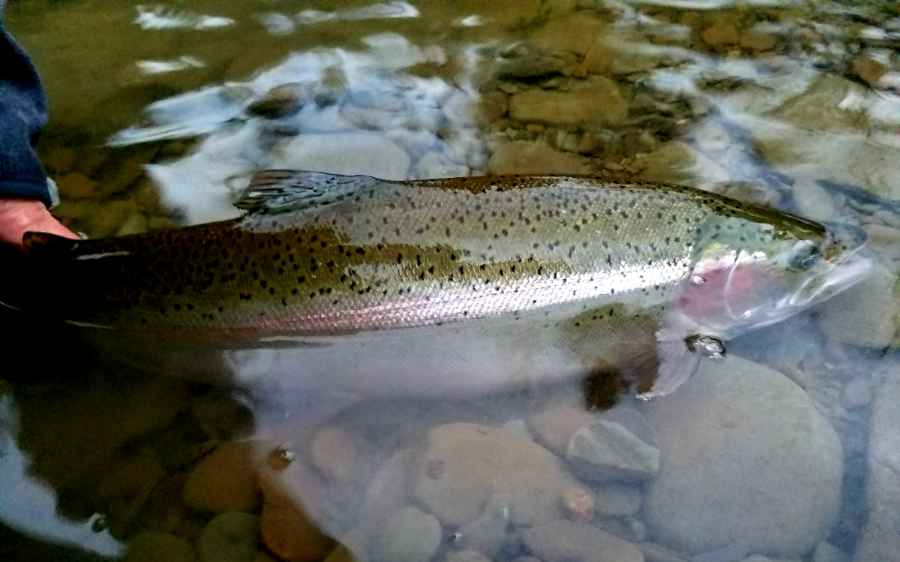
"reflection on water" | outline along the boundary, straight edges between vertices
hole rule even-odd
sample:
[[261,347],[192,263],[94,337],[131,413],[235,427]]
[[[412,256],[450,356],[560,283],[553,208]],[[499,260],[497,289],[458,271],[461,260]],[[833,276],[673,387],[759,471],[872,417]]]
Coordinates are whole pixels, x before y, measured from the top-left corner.
[[900,553],[897,420],[898,264],[900,257],[900,108],[897,46],[900,16],[895,5],[818,2],[814,10],[795,3],[548,1],[281,4],[268,2],[117,5],[81,0],[10,5],[8,25],[33,52],[48,85],[54,120],[40,151],[64,198],[57,213],[72,226],[97,238],[237,216],[232,202],[254,170],[296,168],[402,179],[509,173],[614,173],[643,180],[688,183],[825,221],[846,221],[866,229],[880,267],[867,283],[813,311],[735,342],[724,362],[710,363],[676,395],[642,404],[624,395],[607,379],[441,394],[386,391],[383,381],[303,386],[273,380],[265,354],[246,354],[242,384],[150,376],[114,350],[82,342],[79,332],[54,332],[51,339],[66,347],[53,355],[27,337],[47,327],[23,327],[3,336],[17,356],[33,362],[31,369],[3,371],[10,383],[0,387],[1,554],[7,559],[114,556],[120,547],[130,560],[437,560],[470,561],[888,561]]

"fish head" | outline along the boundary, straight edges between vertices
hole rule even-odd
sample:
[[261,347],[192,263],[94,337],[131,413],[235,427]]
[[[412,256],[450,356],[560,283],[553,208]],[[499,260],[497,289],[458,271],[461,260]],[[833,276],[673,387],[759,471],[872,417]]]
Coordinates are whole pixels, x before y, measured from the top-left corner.
[[719,217],[718,222],[703,225],[695,250],[692,270],[679,297],[679,308],[698,328],[698,332],[730,339],[747,331],[784,320],[834,296],[865,278],[872,269],[873,261],[866,248],[866,235],[862,229],[849,225],[824,225],[788,214],[770,212],[762,217],[755,214]]

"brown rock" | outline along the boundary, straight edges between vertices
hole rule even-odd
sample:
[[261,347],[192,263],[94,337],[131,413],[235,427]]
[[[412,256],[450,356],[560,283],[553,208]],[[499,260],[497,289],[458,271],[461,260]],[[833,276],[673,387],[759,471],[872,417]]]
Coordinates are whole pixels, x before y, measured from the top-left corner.
[[508,112],[508,95],[501,91],[494,91],[481,96],[480,101],[480,113],[485,122],[489,123],[501,118]]
[[46,151],[41,158],[41,162],[48,168],[50,172],[57,174],[62,174],[70,171],[74,165],[75,161],[75,153],[71,148],[60,146],[53,146]]
[[94,197],[96,194],[97,183],[86,176],[78,172],[73,172],[63,176],[57,180],[57,185],[61,198],[66,199],[85,199]]
[[763,52],[772,50],[777,44],[777,38],[774,34],[756,32],[748,30],[740,34],[740,47],[744,49],[756,52]]
[[267,548],[282,560],[293,562],[312,562],[325,558],[335,545],[334,541],[323,533],[307,514],[295,488],[306,485],[315,487],[318,483],[309,477],[300,465],[295,464],[282,471],[263,469],[258,476],[264,499],[260,523],[262,539]]
[[705,43],[714,48],[721,48],[734,46],[738,44],[740,40],[739,32],[734,24],[721,19],[706,28],[701,32],[701,37]]
[[310,446],[311,463],[329,480],[338,483],[349,481],[353,475],[353,471],[357,458],[357,450],[352,436],[342,429],[325,427],[317,431],[313,437]]
[[427,447],[418,455],[413,481],[414,497],[445,524],[459,526],[471,521],[482,513],[485,498],[500,496],[508,498],[509,518],[513,524],[538,524],[558,518],[560,514],[559,499],[565,489],[575,486],[574,480],[562,469],[560,462],[553,454],[530,440],[508,430],[468,423],[452,423],[435,428],[429,434]]
[[628,113],[628,103],[615,82],[605,77],[595,76],[575,84],[570,91],[552,91],[532,89],[511,96],[509,112],[513,119],[526,122],[537,122],[551,125],[578,126],[594,125],[603,126],[615,126],[623,123]]
[[881,77],[887,72],[886,66],[880,62],[873,59],[867,55],[861,54],[854,59],[852,65],[853,72],[860,78],[872,86],[876,86]]
[[546,562],[563,562],[571,560],[578,560],[582,562],[644,562],[644,556],[638,547],[633,544],[592,526],[563,520],[560,520],[526,530],[522,535],[526,546],[535,554]]
[[268,91],[265,95],[247,106],[247,113],[269,119],[276,119],[285,117],[295,114],[302,108],[306,101],[306,89],[302,83],[289,83],[277,86]]
[[588,425],[594,421],[596,416],[582,409],[571,406],[564,406],[547,410],[528,419],[529,426],[538,441],[549,449],[559,454],[565,454],[570,438],[580,427]]
[[253,512],[259,504],[259,490],[256,477],[256,470],[261,461],[258,443],[249,441],[223,443],[204,459],[192,470],[184,487],[182,497],[186,505],[198,510],[216,513],[222,513],[232,511]]
[[497,146],[488,163],[488,171],[493,174],[588,174],[591,170],[588,159],[578,155],[555,150],[542,143],[523,141],[516,141]]
[[105,202],[101,205],[93,216],[87,218],[92,219],[89,229],[89,233],[94,237],[103,237],[110,236],[117,232],[131,215],[137,211],[137,206],[132,200],[116,200]]

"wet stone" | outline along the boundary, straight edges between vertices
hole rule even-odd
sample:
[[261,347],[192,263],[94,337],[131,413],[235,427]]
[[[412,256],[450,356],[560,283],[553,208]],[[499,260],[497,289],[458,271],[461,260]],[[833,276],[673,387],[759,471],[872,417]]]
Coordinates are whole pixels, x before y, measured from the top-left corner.
[[223,443],[198,463],[191,472],[184,487],[182,497],[185,504],[197,510],[215,513],[232,512],[253,512],[259,504],[259,490],[256,477],[256,468],[260,463],[259,444],[251,441]]
[[233,512],[220,514],[208,523],[197,542],[197,550],[200,562],[253,562],[257,554],[258,516],[246,513]]
[[191,562],[195,560],[194,551],[191,543],[184,539],[170,534],[150,532],[144,532],[130,539],[125,557],[123,562]]
[[588,174],[591,170],[589,160],[577,155],[556,150],[541,142],[516,141],[501,144],[496,147],[488,163],[488,171],[493,174]]
[[546,410],[529,418],[528,423],[537,441],[552,451],[563,455],[571,437],[580,427],[590,424],[597,416],[588,412],[583,409],[572,406],[561,406]]
[[291,116],[300,111],[306,102],[307,88],[304,84],[296,83],[289,83],[274,87],[260,98],[250,103],[246,108],[246,112],[251,115],[268,119],[278,119]]
[[488,499],[483,512],[479,517],[458,529],[458,540],[454,543],[455,547],[462,549],[473,549],[493,557],[502,549],[508,538],[508,529],[510,521],[510,499],[509,495],[497,494]]
[[418,455],[413,480],[413,494],[416,500],[437,516],[443,523],[452,526],[461,526],[477,518],[482,513],[485,499],[495,495],[509,497],[509,517],[512,524],[537,524],[560,518],[559,498],[564,490],[574,486],[574,482],[563,470],[558,459],[550,452],[530,440],[503,429],[468,423],[454,423],[435,428],[430,432],[427,447]]
[[595,510],[599,513],[608,516],[621,516],[634,515],[640,510],[643,499],[642,494],[639,489],[632,486],[626,486],[613,484],[609,485],[598,486],[594,491],[595,503]]
[[724,19],[719,19],[711,25],[705,28],[701,33],[701,37],[706,44],[714,48],[724,48],[734,46],[738,44],[740,40],[739,32],[734,24]]
[[653,543],[643,542],[638,545],[645,557],[646,562],[689,562],[686,558],[682,557],[678,552],[664,546]]
[[589,490],[579,487],[574,487],[564,491],[561,499],[564,513],[568,519],[579,522],[589,523],[594,517],[595,502],[593,494]]
[[826,302],[822,307],[822,329],[832,339],[847,344],[878,349],[900,345],[900,282],[894,273],[882,266],[877,266],[871,277]]
[[834,546],[830,542],[824,541],[818,544],[815,549],[812,556],[812,562],[849,562],[850,560],[849,556],[842,550]]
[[326,427],[317,431],[313,437],[309,449],[310,459],[312,463],[328,481],[338,483],[348,482],[352,477],[358,454],[357,446],[352,436],[347,432],[339,428]]
[[60,146],[52,146],[41,154],[41,163],[47,167],[48,171],[54,174],[63,174],[69,172],[73,167],[75,163],[75,151],[71,148]]
[[524,530],[522,534],[523,541],[529,550],[545,562],[566,562],[572,560],[578,560],[582,562],[644,562],[644,556],[638,547],[631,543],[590,525],[562,520]]
[[461,550],[463,551],[452,552],[445,558],[446,562],[491,562],[491,560],[484,554],[476,550]]
[[755,52],[764,52],[774,49],[778,41],[777,36],[767,33],[752,31],[747,30],[740,34],[740,44],[741,48]]
[[621,408],[604,414],[600,419],[580,428],[572,435],[567,446],[566,458],[583,480],[591,482],[628,482],[641,481],[653,478],[660,469],[660,452],[656,445],[654,431],[639,412],[629,409]]
[[408,493],[407,488],[415,453],[411,450],[401,450],[390,457],[378,468],[368,485],[364,501],[358,517],[361,526],[369,526],[381,520],[385,514],[399,509],[408,503]]
[[623,123],[628,113],[628,102],[622,94],[617,84],[608,78],[595,76],[574,84],[570,90],[565,92],[531,89],[511,96],[509,111],[512,118],[519,121],[544,123],[550,125],[573,126],[614,126]]
[[132,214],[137,211],[137,207],[132,200],[117,200],[105,202],[99,206],[96,213],[91,217],[91,221],[88,229],[90,234],[94,237],[100,238],[110,236],[116,233],[125,223]]
[[86,199],[96,197],[97,183],[86,176],[79,172],[73,172],[61,177],[56,180],[57,188],[62,199]]
[[655,430],[662,455],[660,474],[649,486],[643,509],[654,540],[697,554],[715,551],[736,542],[754,546],[743,557],[754,551],[790,557],[807,552],[832,528],[838,514],[843,473],[843,451],[836,433],[803,390],[780,373],[733,355],[722,361],[703,361],[693,379],[664,400],[652,401],[643,409]]
[[373,546],[377,560],[401,562],[421,562],[430,560],[434,555],[439,547],[442,539],[442,532],[441,525],[435,517],[415,507],[405,507],[395,512],[387,518]]

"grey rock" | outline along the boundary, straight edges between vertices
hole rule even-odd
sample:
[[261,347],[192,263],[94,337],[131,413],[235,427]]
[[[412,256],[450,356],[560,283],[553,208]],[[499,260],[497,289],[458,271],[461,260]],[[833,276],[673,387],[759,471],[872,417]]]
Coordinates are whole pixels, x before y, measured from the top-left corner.
[[439,518],[443,524],[461,526],[481,516],[486,498],[494,496],[505,496],[509,498],[509,517],[513,524],[542,524],[560,517],[560,499],[564,490],[575,485],[574,481],[563,469],[559,460],[551,453],[531,440],[504,429],[468,423],[454,423],[437,427],[429,433],[427,445],[418,455],[413,480],[413,494],[416,500]]
[[387,179],[406,179],[409,168],[410,159],[407,153],[394,143],[377,134],[364,132],[314,135],[302,135],[279,147],[273,159],[273,167],[282,167],[296,169],[311,169],[319,171],[343,174],[364,174]]
[[797,559],[780,559],[770,558],[759,554],[755,554],[744,559],[743,562],[802,562]]
[[647,405],[645,413],[656,430],[662,455],[660,475],[649,487],[643,508],[655,540],[695,554],[712,551],[736,542],[753,545],[756,550],[783,556],[795,556],[811,550],[837,520],[843,473],[841,444],[833,428],[818,412],[806,393],[782,374],[734,355],[723,361],[703,362],[694,378],[673,395]]
[[408,492],[407,488],[414,458],[414,451],[406,449],[395,453],[379,467],[369,482],[363,503],[358,515],[359,525],[366,529],[372,528],[381,521],[385,514],[393,512],[408,504]]
[[538,442],[558,454],[564,454],[572,435],[581,427],[588,425],[596,419],[596,415],[574,406],[566,405],[546,410],[529,418],[528,423]]
[[823,304],[821,308],[822,328],[829,337],[843,343],[865,347],[881,348],[900,344],[900,286],[897,276],[887,268],[878,266],[871,277]]
[[629,409],[618,409],[609,413],[576,431],[571,437],[566,450],[566,458],[572,465],[576,473],[585,480],[593,482],[627,482],[649,480],[658,473],[660,466],[660,452],[656,445],[652,429],[637,411]]
[[571,90],[565,92],[531,89],[511,96],[509,109],[510,115],[514,120],[565,126],[613,126],[623,124],[628,113],[628,103],[615,82],[606,78],[595,76],[573,86]]
[[480,551],[492,557],[500,551],[507,541],[508,529],[510,521],[510,496],[503,494],[499,494],[491,497],[487,502],[483,513],[477,518],[458,529],[460,538],[456,544],[460,548]]
[[644,555],[647,562],[687,562],[687,560],[674,551],[664,546],[653,543],[643,542],[638,545]]
[[644,556],[639,548],[631,543],[590,525],[562,520],[524,530],[522,534],[523,541],[530,551],[546,562],[566,562],[572,560],[583,562],[644,562]]
[[642,493],[637,488],[630,486],[612,484],[608,485],[599,486],[594,490],[595,494],[595,511],[599,514],[610,516],[621,516],[634,515],[640,510],[643,499]]
[[813,553],[812,562],[849,562],[850,558],[844,551],[834,546],[825,540],[817,545]]
[[742,562],[744,558],[748,555],[750,549],[744,542],[736,542],[726,546],[701,553],[690,558],[691,562]]
[[376,554],[375,558],[379,560],[402,562],[424,562],[429,560],[433,557],[441,543],[442,533],[441,525],[435,517],[412,506],[401,509],[393,513],[386,521],[374,543]]
[[259,532],[258,517],[251,514],[236,512],[231,512],[218,515],[208,523],[202,532],[197,542],[197,548],[200,562],[252,562],[256,556],[258,543],[257,538]]
[[850,410],[865,406],[870,403],[873,397],[870,382],[866,376],[857,376],[849,381],[845,386],[843,390],[842,405],[846,408]]
[[900,472],[900,434],[897,430],[900,425],[900,379],[895,374],[900,371],[900,366],[895,363],[882,386],[877,392],[872,415],[869,448],[868,473],[868,520],[862,532],[854,558],[855,562],[882,562],[895,559],[900,548],[900,480],[897,476]]
[[453,552],[448,555],[445,562],[491,562],[489,558],[482,553],[476,550],[461,550],[463,551]]

